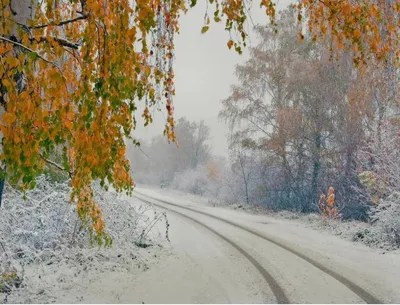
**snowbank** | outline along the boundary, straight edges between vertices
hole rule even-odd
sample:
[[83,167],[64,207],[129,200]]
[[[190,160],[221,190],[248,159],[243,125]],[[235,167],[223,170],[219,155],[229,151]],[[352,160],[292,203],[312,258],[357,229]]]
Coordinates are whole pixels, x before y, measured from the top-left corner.
[[[0,302],[23,303],[43,303],[58,302],[71,303],[95,300],[98,293],[92,289],[92,299],[87,288],[103,278],[106,273],[108,277],[115,275],[120,280],[128,281],[138,273],[149,268],[164,252],[162,245],[168,232],[166,216],[149,206],[132,204],[128,199],[111,192],[106,192],[95,186],[95,198],[102,207],[105,218],[107,232],[113,239],[112,248],[100,248],[92,245],[88,232],[81,227],[81,223],[77,216],[74,205],[68,204],[70,189],[66,183],[59,184],[50,182],[42,175],[38,180],[36,189],[27,193],[24,201],[22,193],[8,186],[5,191],[4,200],[0,212]],[[110,295],[107,300],[100,301],[119,302]],[[160,222],[164,222],[164,229],[160,229]]]

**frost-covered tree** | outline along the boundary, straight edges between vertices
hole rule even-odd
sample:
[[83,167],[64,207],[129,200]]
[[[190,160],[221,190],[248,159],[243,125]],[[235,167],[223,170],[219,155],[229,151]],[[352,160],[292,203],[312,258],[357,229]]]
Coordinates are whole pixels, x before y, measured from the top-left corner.
[[[297,14],[296,10],[289,9],[282,12],[277,19],[278,25],[278,33],[266,26],[256,27],[261,42],[250,50],[250,59],[236,68],[238,83],[232,86],[231,94],[222,102],[223,108],[219,116],[230,124],[231,132],[231,147],[239,146],[264,154],[264,177],[260,181],[263,185],[265,198],[259,200],[270,206],[279,202],[279,206],[304,212],[315,210],[319,196],[333,185],[337,193],[337,202],[345,217],[366,217],[364,206],[369,203],[361,198],[356,190],[360,185],[357,176],[357,163],[358,153],[367,137],[371,135],[374,124],[378,127],[377,139],[381,138],[383,118],[381,113],[389,114],[390,93],[397,88],[388,89],[386,78],[380,81],[387,71],[387,65],[378,61],[362,66],[354,66],[354,52],[340,50],[334,60],[326,47],[330,37],[319,43],[315,43],[311,32],[305,32],[300,43],[295,39]],[[355,209],[359,209],[363,213],[355,213]]]
[[178,138],[177,145],[168,143],[167,138],[160,136],[154,137],[150,142],[144,143],[139,147],[130,146],[128,155],[134,167],[134,174],[138,182],[156,184],[169,185],[177,174],[189,169],[196,170],[197,167],[204,165],[210,160],[210,147],[207,142],[210,135],[209,127],[201,120],[199,123],[190,121],[185,118],[181,118],[176,121],[175,132]]

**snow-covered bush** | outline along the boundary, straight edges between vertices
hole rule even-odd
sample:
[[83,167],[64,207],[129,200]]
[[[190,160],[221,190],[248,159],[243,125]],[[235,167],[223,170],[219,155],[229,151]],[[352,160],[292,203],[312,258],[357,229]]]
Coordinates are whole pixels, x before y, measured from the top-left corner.
[[393,246],[400,247],[400,192],[395,192],[386,199],[381,201],[377,206],[372,209],[371,217],[371,221],[372,225],[380,229],[382,235],[387,242]]
[[380,125],[376,126],[376,130],[372,133],[370,137],[359,154],[358,163],[360,170],[358,174],[360,182],[363,187],[358,190],[360,194],[366,201],[373,204],[369,215],[372,226],[371,229],[365,232],[359,232],[356,237],[366,242],[372,242],[380,244],[385,243],[387,247],[400,247],[400,141],[400,129],[397,121],[386,120]]
[[[75,206],[69,203],[70,189],[66,183],[51,183],[44,175],[37,179],[37,188],[27,193],[24,201],[22,193],[8,186],[5,192],[3,205],[0,211],[0,232],[3,246],[14,254],[24,258],[25,262],[41,261],[54,251],[60,250],[64,247],[89,247],[91,243],[89,234],[82,228],[82,224],[77,215]],[[95,186],[95,198],[102,207],[107,227],[107,232],[113,240],[113,245],[122,248],[130,248],[141,236],[142,229],[155,218],[159,218],[161,214],[155,211],[151,218],[146,214],[152,207],[142,205],[136,206],[116,193],[103,191],[99,186]]]
[[94,185],[94,193],[96,201],[101,205],[104,214],[107,231],[113,242],[111,248],[100,248],[91,242],[89,232],[82,227],[82,223],[77,216],[75,205],[69,203],[70,189],[67,183],[55,183],[45,176],[40,176],[37,180],[37,187],[33,190],[26,193],[25,199],[21,192],[9,186],[6,187],[0,212],[0,293],[7,293],[24,283],[24,268],[29,265],[61,265],[67,268],[77,268],[77,272],[86,271],[94,268],[100,272],[117,268],[129,269],[137,265],[137,255],[139,247],[146,247],[153,244],[158,244],[168,231],[155,230],[155,223],[166,220],[165,214],[157,211],[151,206],[134,204],[129,199],[112,191],[106,192],[97,185]]
[[245,201],[245,195],[244,197],[245,192],[243,183],[239,176],[235,175],[229,168],[226,168],[221,175],[220,180],[218,187],[218,193],[217,197],[219,201],[230,205],[239,204],[243,204]]
[[400,247],[400,193],[396,192],[385,199],[380,200],[378,204],[372,207],[369,214],[370,222],[368,226],[354,232],[353,237],[353,241],[358,241],[370,246],[381,248],[389,250],[395,249]]
[[27,193],[24,200],[24,195],[17,190],[9,186],[5,189],[2,206],[0,212],[0,233],[2,237],[3,254],[17,258],[23,259],[25,263],[44,260],[55,251],[59,250],[60,246],[68,244],[67,240],[72,241],[72,236],[74,225],[77,221],[76,213],[74,213],[74,207],[68,203],[69,195],[69,187],[65,184],[51,184],[43,175],[37,179],[37,188]]
[[[195,169],[187,169],[176,174],[171,184],[171,188],[185,192],[205,197],[215,203],[220,203],[232,205],[235,204],[242,204],[246,202],[245,187],[242,178],[234,173],[227,167],[219,167],[214,175],[209,166],[200,166]],[[252,202],[256,201],[253,194],[256,194],[254,183],[249,183],[248,188],[252,195],[250,198]]]
[[195,169],[189,169],[185,171],[177,173],[174,178],[171,184],[172,188],[197,195],[205,195],[208,190],[209,182],[210,184],[209,178],[206,171],[204,167],[199,167]]
[[360,172],[358,173],[361,184],[364,186],[371,201],[376,204],[380,199],[384,199],[392,194],[396,192],[400,192],[400,127],[396,121],[392,122],[389,120],[382,123],[383,126],[374,131],[359,154],[359,162]]

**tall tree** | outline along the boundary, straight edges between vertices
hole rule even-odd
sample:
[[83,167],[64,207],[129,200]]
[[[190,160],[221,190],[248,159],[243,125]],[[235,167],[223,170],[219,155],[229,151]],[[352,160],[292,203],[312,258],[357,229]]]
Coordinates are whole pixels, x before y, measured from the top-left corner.
[[[178,141],[178,145],[169,145],[167,139],[161,136],[153,138],[152,141],[143,147],[142,151],[138,148],[133,148],[129,149],[130,153],[128,156],[131,161],[137,177],[141,182],[145,182],[155,184],[159,183],[168,185],[173,180],[175,175],[190,169],[195,170],[198,166],[207,164],[211,157],[209,145],[207,143],[210,133],[210,128],[202,121],[198,122],[192,122],[183,117],[177,120],[175,131]],[[143,154],[143,148],[145,155]]]
[[[151,122],[150,108],[163,99],[166,104],[167,120],[164,132],[170,140],[175,140],[172,98],[174,94],[174,75],[173,70],[174,48],[173,39],[179,28],[179,15],[196,4],[196,0],[139,0],[135,1],[123,0],[98,1],[92,0],[50,1],[26,0],[2,0],[0,6],[0,101],[5,111],[1,118],[2,143],[3,149],[0,158],[6,170],[2,173],[11,183],[20,183],[25,190],[34,186],[34,179],[47,162],[68,172],[71,177],[73,190],[71,198],[77,204],[79,216],[90,221],[90,228],[100,236],[103,232],[104,224],[100,208],[94,201],[90,185],[93,180],[100,180],[103,185],[109,182],[119,191],[131,191],[133,182],[129,174],[129,164],[126,158],[124,137],[130,138],[131,130],[135,127],[136,101],[141,100],[147,104],[143,114],[146,123]],[[331,1],[301,0],[298,5],[298,20],[307,17],[310,32],[317,38],[329,35],[333,46],[338,49],[348,46],[353,48],[355,61],[359,63],[371,57],[381,60],[389,56],[392,61],[396,61],[399,48],[399,29],[398,25],[400,5],[393,1],[348,0]],[[214,8],[213,21],[223,22],[233,38],[226,44],[240,53],[247,39],[246,26],[248,8],[252,1],[219,0],[207,0]],[[275,26],[275,3],[271,0],[262,0],[261,5]],[[56,146],[63,146],[63,164],[57,164],[48,158]],[[211,20],[207,11],[204,25],[201,32],[207,32]]]
[[196,126],[196,132],[195,136],[193,140],[193,146],[192,151],[191,166],[194,170],[196,168],[201,164],[203,164],[210,159],[210,146],[206,143],[210,138],[210,129],[202,119]]
[[372,64],[356,70],[352,63],[354,53],[344,52],[334,61],[330,60],[332,53],[325,49],[323,42],[313,43],[311,35],[306,35],[301,43],[294,39],[297,13],[293,8],[283,12],[278,20],[278,35],[269,27],[257,27],[260,43],[251,50],[251,58],[242,65],[237,66],[238,84],[232,86],[232,94],[223,101],[223,108],[219,116],[230,123],[233,144],[264,152],[266,169],[279,174],[280,180],[265,172],[276,184],[264,180],[270,199],[281,202],[287,207],[306,212],[314,208],[320,195],[332,183],[344,195],[339,197],[338,202],[350,201],[352,182],[356,182],[355,171],[357,152],[371,125],[374,108],[370,86],[374,83],[379,90],[384,90],[385,86],[376,82],[370,73],[377,74],[383,69]]

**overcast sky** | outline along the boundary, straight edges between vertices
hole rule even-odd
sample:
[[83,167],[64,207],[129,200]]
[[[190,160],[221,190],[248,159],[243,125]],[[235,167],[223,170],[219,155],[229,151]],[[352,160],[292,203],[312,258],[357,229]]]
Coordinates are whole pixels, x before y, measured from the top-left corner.
[[[180,27],[180,34],[176,36],[176,59],[175,63],[176,83],[176,95],[174,101],[176,119],[183,116],[192,121],[198,121],[204,119],[206,123],[211,129],[210,145],[214,154],[222,156],[228,156],[226,135],[229,129],[223,122],[218,121],[218,114],[221,108],[221,100],[229,95],[230,86],[236,82],[234,74],[235,65],[245,61],[248,55],[245,49],[243,56],[229,50],[226,44],[229,39],[228,33],[224,29],[224,24],[218,24],[212,23],[209,31],[205,34],[200,33],[203,24],[205,9],[204,1],[199,1],[198,5],[181,18]],[[149,138],[162,133],[165,122],[165,113],[155,115],[153,124],[145,128],[139,126],[135,132],[136,137]],[[268,20],[264,11],[259,8],[259,1],[254,1],[252,12],[253,23],[267,24]],[[279,0],[278,8],[286,7],[291,0]],[[249,43],[254,45],[256,41],[253,37]],[[212,16],[213,10],[208,13]]]

